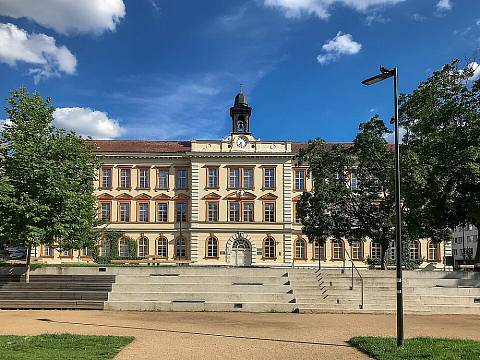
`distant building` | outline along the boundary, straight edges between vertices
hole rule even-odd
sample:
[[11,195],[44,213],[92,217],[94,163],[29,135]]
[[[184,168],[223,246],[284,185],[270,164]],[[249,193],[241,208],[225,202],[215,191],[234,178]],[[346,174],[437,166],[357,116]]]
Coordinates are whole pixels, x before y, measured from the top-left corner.
[[[364,265],[368,257],[378,259],[381,253],[381,245],[359,241],[351,245],[342,240],[328,240],[324,247],[310,242],[302,233],[302,226],[296,212],[296,204],[303,192],[312,190],[312,181],[308,175],[308,167],[298,165],[295,160],[299,150],[307,144],[288,141],[262,141],[251,134],[251,109],[245,95],[240,91],[230,109],[232,128],[231,135],[219,140],[161,141],[93,140],[96,152],[103,162],[95,187],[99,205],[99,216],[108,223],[110,229],[120,231],[136,242],[139,257],[155,257],[159,259],[186,260],[202,265],[263,266],[317,265],[319,258],[326,266],[342,266],[347,251],[359,267]],[[424,266],[430,263],[442,267],[443,249],[439,244],[423,240],[414,243],[410,252],[414,259],[425,259]],[[54,248],[43,247],[39,253],[42,261],[77,261],[77,255],[86,260],[91,256],[87,250],[79,254],[69,251],[59,252]],[[126,237],[118,242],[120,256],[128,253],[128,241]],[[106,246],[101,242],[99,249],[100,254],[107,252]],[[353,175],[350,186],[357,187],[357,181]],[[387,256],[394,258],[394,253],[391,249]]]
[[452,236],[452,253],[454,261],[454,268],[458,268],[460,264],[461,265],[473,265],[476,252],[477,248],[478,238],[478,230],[474,225],[468,224],[464,226],[457,226],[454,230]]

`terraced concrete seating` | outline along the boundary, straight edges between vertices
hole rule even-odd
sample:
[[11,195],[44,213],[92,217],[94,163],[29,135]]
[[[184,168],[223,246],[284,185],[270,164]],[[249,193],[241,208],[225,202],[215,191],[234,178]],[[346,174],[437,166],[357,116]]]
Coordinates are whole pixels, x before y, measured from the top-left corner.
[[191,268],[151,269],[148,273],[128,274],[118,274],[106,305],[106,309],[113,310],[186,311],[235,311],[258,312],[292,312],[296,310],[295,297],[292,291],[287,271],[282,269],[223,268]]
[[111,291],[112,284],[115,280],[115,276],[111,275],[30,275],[30,283],[25,283],[23,275],[0,275],[0,309],[104,309],[104,303],[108,298],[108,292]]
[[[351,313],[357,312],[370,313],[393,313],[396,309],[395,271],[378,271],[366,270],[362,272],[364,292],[363,307],[361,307],[361,281],[358,277],[354,278],[353,289],[352,288],[351,275],[347,272],[342,274],[340,270],[329,270],[297,269],[291,272],[291,280],[300,313],[315,313],[328,312]],[[405,271],[403,283],[404,303],[405,314],[480,314],[480,296],[479,275],[465,274],[467,273]]]

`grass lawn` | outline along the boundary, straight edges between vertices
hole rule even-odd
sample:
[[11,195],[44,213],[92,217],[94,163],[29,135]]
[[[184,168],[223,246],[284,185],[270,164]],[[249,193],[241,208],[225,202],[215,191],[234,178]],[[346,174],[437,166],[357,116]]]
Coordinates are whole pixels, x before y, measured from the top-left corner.
[[132,341],[134,337],[104,336],[90,336],[66,334],[45,334],[37,336],[0,336],[0,359],[19,360],[51,360],[55,359],[70,360],[101,360],[112,359],[121,349]]
[[396,339],[392,338],[372,337],[355,337],[349,340],[349,343],[356,347],[374,359],[381,360],[415,360],[419,359],[426,360],[430,359],[439,360],[476,360],[480,359],[480,341],[455,339],[418,338],[406,339],[404,347],[398,350],[396,346]]

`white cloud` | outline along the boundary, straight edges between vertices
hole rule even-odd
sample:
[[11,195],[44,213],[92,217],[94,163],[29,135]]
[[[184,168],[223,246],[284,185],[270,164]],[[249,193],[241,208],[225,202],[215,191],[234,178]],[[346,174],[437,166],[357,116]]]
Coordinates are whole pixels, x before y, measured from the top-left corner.
[[467,66],[473,70],[473,74],[469,79],[470,81],[474,81],[479,79],[480,77],[480,64],[476,62],[472,62],[467,65]]
[[55,39],[44,34],[29,34],[24,30],[10,23],[4,24],[0,23],[0,61],[14,67],[17,62],[22,62],[36,65],[36,67],[30,69],[29,73],[33,75],[36,83],[43,78],[47,78],[53,76],[60,76],[61,73],[70,74],[74,74],[76,69],[77,61],[75,56],[64,46],[57,46]]
[[317,56],[317,60],[321,65],[327,64],[338,59],[342,55],[353,55],[359,53],[362,47],[361,43],[354,41],[351,34],[345,34],[339,31],[336,36],[332,39],[326,42],[322,47],[323,53]]
[[377,8],[381,6],[392,5],[405,1],[406,0],[264,0],[264,4],[267,6],[280,8],[284,13],[286,17],[299,17],[304,14],[314,15],[322,19],[327,19],[330,15],[329,9],[336,5],[342,5],[353,9],[357,11],[364,12],[372,8]]
[[[395,140],[395,136],[394,132],[383,135],[385,139],[389,144],[394,144]],[[402,143],[403,141],[404,136],[406,135],[406,131],[404,128],[400,127],[399,130],[399,142]]]
[[452,8],[452,4],[450,0],[439,0],[437,4],[436,3],[437,10],[442,11],[450,11]]
[[371,26],[375,23],[379,23],[383,24],[387,23],[391,21],[391,19],[386,17],[379,13],[375,12],[371,14],[366,16],[365,21],[366,25]]
[[72,107],[74,108],[58,108],[53,112],[54,119],[53,124],[58,127],[74,131],[79,135],[85,137],[91,136],[92,138],[99,139],[111,139],[120,137],[125,131],[116,120],[109,118],[107,113],[90,109],[89,108]]
[[118,22],[125,16],[125,6],[122,0],[12,0],[0,0],[0,15],[15,18],[28,18],[45,27],[53,29],[60,33],[93,33],[100,34],[107,30],[114,31]]
[[413,20],[417,22],[422,22],[426,20],[426,18],[422,15],[418,13],[413,13],[411,17],[412,19]]

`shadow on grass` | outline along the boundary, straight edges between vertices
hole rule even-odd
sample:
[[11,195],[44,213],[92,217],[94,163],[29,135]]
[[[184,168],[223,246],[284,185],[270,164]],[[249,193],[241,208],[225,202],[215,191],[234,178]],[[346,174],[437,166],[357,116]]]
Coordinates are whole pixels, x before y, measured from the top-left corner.
[[165,329],[151,328],[130,326],[116,325],[101,324],[81,322],[75,322],[45,319],[35,319],[44,322],[52,323],[76,325],[113,328],[124,329],[149,331],[169,333],[195,335],[200,336],[213,337],[237,339],[250,340],[274,342],[321,346],[340,347],[344,347],[353,348],[353,346],[349,344],[340,344],[321,342],[297,340],[257,337],[234,335],[211,333],[188,331]]

